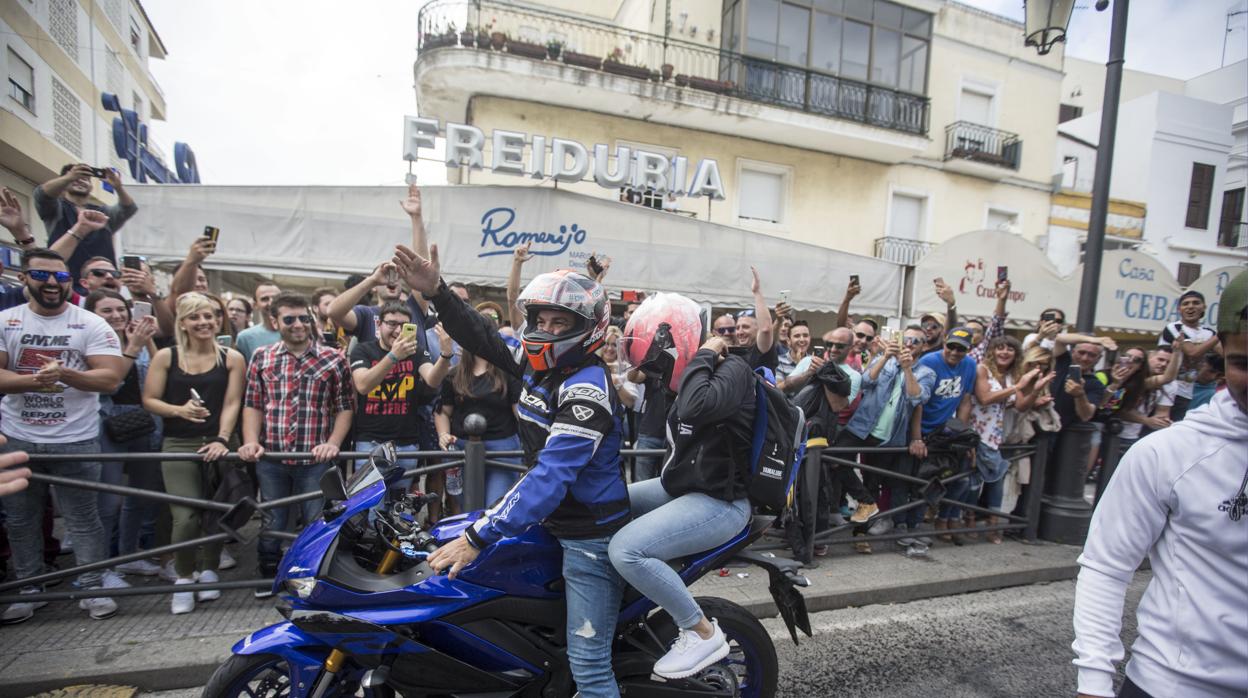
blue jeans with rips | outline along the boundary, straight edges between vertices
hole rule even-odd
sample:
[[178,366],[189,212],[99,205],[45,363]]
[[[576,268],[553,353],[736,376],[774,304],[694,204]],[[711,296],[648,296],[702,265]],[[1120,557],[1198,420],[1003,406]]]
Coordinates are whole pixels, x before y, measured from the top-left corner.
[[609,536],[592,539],[559,539],[563,552],[562,572],[565,580],[567,650],[569,665],[582,698],[619,698],[619,692],[612,666],[612,646],[624,585],[608,557]]
[[[42,524],[47,484],[32,480],[26,490],[4,497],[8,531],[16,575],[19,579],[33,576],[43,571],[43,534]],[[70,537],[77,566],[98,562],[107,557],[108,546],[98,512],[98,491],[58,485],[53,490],[56,506],[63,518]],[[0,447],[0,452],[25,451],[31,454],[99,453],[99,443],[97,439],[68,443],[34,443],[10,437],[6,444]],[[99,462],[28,463],[31,471],[89,482],[99,482],[101,466]],[[77,580],[82,588],[100,587],[102,569],[82,573]]]
[[614,535],[608,550],[611,562],[626,581],[669,613],[675,623],[682,629],[692,628],[704,615],[680,576],[665,562],[722,545],[743,529],[750,517],[749,501],[743,498],[729,503],[701,493],[690,493],[674,498],[664,490],[660,479],[655,478],[629,485],[630,506],[634,519]]
[[[265,502],[309,492],[318,492],[320,478],[329,468],[336,467],[331,464],[305,464],[289,465],[269,460],[261,459],[255,467],[262,497]],[[317,517],[322,508],[321,498],[317,497],[298,503],[271,509],[272,519],[264,530],[288,531],[293,527],[294,517],[298,512],[305,526]],[[281,539],[261,536],[258,540],[258,552],[261,565],[276,564],[280,561]]]

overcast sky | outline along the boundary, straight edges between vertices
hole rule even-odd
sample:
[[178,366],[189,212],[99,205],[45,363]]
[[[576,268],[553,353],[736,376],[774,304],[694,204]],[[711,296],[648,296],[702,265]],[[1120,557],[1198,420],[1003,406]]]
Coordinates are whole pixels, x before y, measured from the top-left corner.
[[[189,3],[184,0],[142,0],[168,51],[168,59],[151,61],[152,70],[166,97],[168,121],[153,123],[154,139],[170,154],[174,140],[186,142],[194,149],[205,184],[392,185],[402,184],[408,165],[401,159],[402,115],[417,113],[412,85],[419,2],[360,0],[348,4],[327,0],[215,0],[209,3]],[[1219,67],[1228,11],[1248,9],[1248,0],[1137,0],[1131,9],[1126,50],[1126,67],[1186,79]],[[1069,55],[1102,62],[1107,58],[1111,10],[1096,13],[1093,0],[1079,0],[1067,39]],[[1248,56],[1248,14],[1232,17],[1226,59],[1228,64]],[[1021,0],[966,0],[970,5],[1022,20]],[[422,163],[418,171],[424,183],[445,182],[445,168],[437,163]]]

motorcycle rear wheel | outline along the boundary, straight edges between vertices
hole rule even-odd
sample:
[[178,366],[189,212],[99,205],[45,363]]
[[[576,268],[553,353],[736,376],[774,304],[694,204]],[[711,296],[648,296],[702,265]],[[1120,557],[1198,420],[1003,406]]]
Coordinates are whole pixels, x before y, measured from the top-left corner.
[[[730,653],[726,658],[708,669],[727,669],[737,676],[738,698],[774,698],[778,680],[778,661],[774,645],[767,631],[750,612],[735,603],[715,597],[696,597],[695,600],[708,618],[716,619],[730,646]],[[668,614],[660,609],[648,621],[655,634],[664,645],[664,651],[670,647],[676,636],[676,626]]]
[[[287,698],[292,695],[290,672],[285,659],[275,654],[259,654],[255,655],[234,655],[214,671],[202,694],[202,698]],[[358,682],[339,679],[327,690],[326,697],[363,696],[367,698],[393,698],[394,692],[387,688],[376,690],[360,689]]]

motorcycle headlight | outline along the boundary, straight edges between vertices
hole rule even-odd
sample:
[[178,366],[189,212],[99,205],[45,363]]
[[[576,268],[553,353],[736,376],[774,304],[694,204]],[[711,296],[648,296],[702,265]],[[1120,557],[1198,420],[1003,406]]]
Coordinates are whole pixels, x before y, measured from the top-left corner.
[[315,577],[304,577],[300,578],[288,578],[283,583],[285,589],[301,599],[305,600],[309,598],[315,589],[317,581]]

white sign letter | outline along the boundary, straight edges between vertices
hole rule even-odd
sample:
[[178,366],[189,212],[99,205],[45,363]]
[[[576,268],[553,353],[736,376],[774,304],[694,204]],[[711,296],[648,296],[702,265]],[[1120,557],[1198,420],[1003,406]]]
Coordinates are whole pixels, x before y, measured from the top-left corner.
[[631,164],[631,149],[625,146],[618,146],[616,150],[616,173],[611,173],[609,169],[609,157],[606,144],[595,144],[594,149],[594,178],[598,185],[605,188],[614,189],[626,186],[629,180],[629,172]]
[[[589,155],[585,146],[576,141],[554,138],[552,142],[551,176],[558,181],[567,182],[577,182],[583,180],[589,169]],[[572,165],[568,167],[567,158],[570,154],[573,159]]]
[[467,165],[474,169],[481,169],[483,165],[483,149],[485,141],[485,137],[481,129],[473,126],[451,123],[447,123],[446,128],[446,167],[456,167],[460,166],[462,158],[467,158]]
[[641,190],[650,189],[658,193],[666,193],[668,189],[668,180],[667,175],[670,163],[663,155],[645,151],[637,151],[635,155],[635,163],[632,182],[635,189]]
[[414,161],[418,159],[418,148],[424,148],[431,149],[435,147],[435,140],[439,129],[437,119],[432,119],[406,116],[404,124],[404,135],[403,160]]
[[671,165],[671,175],[669,179],[669,191],[679,196],[684,196],[686,193],[687,172],[688,160],[683,156],[677,156],[673,158]]
[[688,196],[696,198],[705,195],[715,200],[723,200],[725,196],[721,177],[715,160],[706,159],[699,162],[692,181],[690,183]]
[[524,174],[523,152],[525,144],[524,139],[526,134],[496,129],[493,133],[493,149],[492,170],[501,173],[520,175]]
[[546,137],[534,135],[532,139],[532,143],[530,151],[530,166],[532,179],[544,179],[546,168]]

